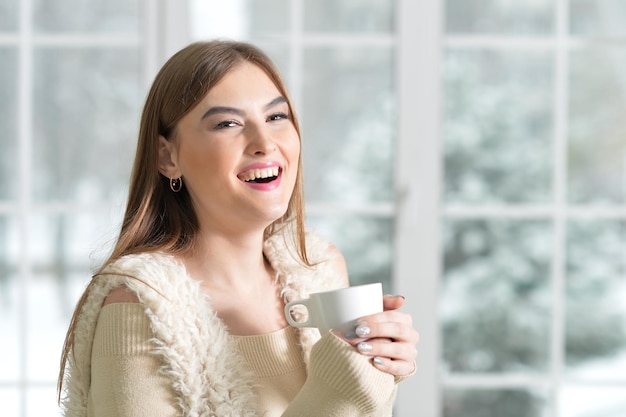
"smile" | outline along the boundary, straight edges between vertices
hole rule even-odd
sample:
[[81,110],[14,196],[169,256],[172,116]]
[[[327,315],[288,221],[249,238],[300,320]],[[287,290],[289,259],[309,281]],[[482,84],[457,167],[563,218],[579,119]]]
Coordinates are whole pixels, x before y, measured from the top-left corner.
[[277,179],[281,172],[281,168],[277,166],[273,166],[268,168],[256,169],[252,169],[242,173],[238,175],[238,178],[243,181],[249,183],[258,183],[262,184],[271,182]]

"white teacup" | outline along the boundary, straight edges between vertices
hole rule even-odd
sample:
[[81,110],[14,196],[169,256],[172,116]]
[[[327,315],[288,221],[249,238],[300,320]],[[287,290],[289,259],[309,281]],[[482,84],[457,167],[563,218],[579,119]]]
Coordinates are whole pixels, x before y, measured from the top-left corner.
[[[296,327],[316,327],[323,334],[332,329],[345,333],[353,331],[358,318],[383,311],[382,283],[369,284],[310,294],[308,299],[297,300],[287,303],[284,310],[286,318],[290,325]],[[292,308],[300,305],[305,307],[308,312],[308,318],[302,322],[295,321],[291,314]]]

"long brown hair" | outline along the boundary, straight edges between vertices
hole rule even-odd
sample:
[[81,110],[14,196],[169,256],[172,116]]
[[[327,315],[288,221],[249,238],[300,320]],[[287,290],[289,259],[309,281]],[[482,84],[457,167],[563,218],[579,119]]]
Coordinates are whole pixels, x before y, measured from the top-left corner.
[[[64,344],[57,387],[60,401],[66,366],[72,358],[76,325],[90,289],[94,285],[96,278],[107,264],[125,255],[151,251],[166,251],[172,253],[179,253],[192,249],[198,234],[199,226],[189,193],[184,186],[176,195],[169,189],[169,179],[160,174],[158,167],[158,151],[159,135],[169,139],[175,135],[177,122],[199,103],[213,87],[232,69],[246,61],[255,64],[267,74],[282,95],[287,98],[292,122],[300,137],[300,130],[296,114],[281,76],[268,56],[256,47],[246,43],[230,41],[209,41],[193,43],[176,53],[166,62],[157,75],[148,94],[142,113],[136,154],[130,181],[128,200],[119,236],[110,256],[93,276],[77,305],[71,320]],[[304,242],[304,212],[301,158],[299,158],[297,175],[294,189],[285,215],[265,229],[265,237],[270,236],[285,223],[293,221],[297,235],[297,251],[304,264],[309,265]]]

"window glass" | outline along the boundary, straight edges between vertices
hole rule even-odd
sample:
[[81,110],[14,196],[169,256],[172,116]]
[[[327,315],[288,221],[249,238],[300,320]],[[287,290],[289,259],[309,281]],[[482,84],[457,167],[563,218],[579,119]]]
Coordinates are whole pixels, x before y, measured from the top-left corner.
[[[30,310],[28,316],[28,362],[27,375],[34,380],[54,380],[58,372],[59,349],[49,349],[50,346],[62,346],[66,330],[75,305],[92,273],[105,259],[117,234],[116,226],[121,220],[121,212],[113,214],[104,212],[90,213],[42,214],[33,216],[30,241],[35,242],[31,248],[30,257],[33,263],[33,275],[28,286],[28,306]],[[42,315],[43,310],[48,314]]]
[[554,83],[552,76],[553,60],[551,54],[546,52],[509,52],[453,49],[447,51],[445,66],[444,160],[445,170],[445,200],[452,204],[535,202],[547,202],[551,200],[552,182],[553,97]]
[[0,32],[7,31],[13,31],[17,29],[18,25],[18,0],[3,0],[0,3]]
[[34,193],[38,200],[71,200],[90,203],[101,200],[120,201],[124,199],[136,143],[139,115],[143,92],[141,80],[140,51],[134,48],[122,49],[66,49],[40,48],[35,51],[34,110]]
[[545,371],[548,367],[550,322],[546,318],[550,316],[550,283],[551,227],[547,221],[489,220],[448,220],[444,228],[445,266],[441,300],[443,327],[443,357],[445,369],[450,372],[510,372],[517,373]]
[[559,396],[559,403],[560,417],[609,417],[613,416],[617,417],[623,415],[626,408],[626,389],[622,386],[616,386],[604,385],[600,387],[596,386],[567,386],[562,389]]
[[100,33],[133,32],[137,33],[139,29],[139,21],[141,0],[110,0],[97,2],[80,0],[33,0],[33,25],[36,32],[96,32]]
[[303,108],[303,148],[305,177],[308,201],[340,203],[356,203],[392,201],[394,193],[392,172],[395,129],[395,97],[393,77],[394,70],[392,49],[384,47],[339,47],[335,48],[307,48],[304,55]]
[[349,32],[388,33],[394,31],[394,22],[395,0],[389,0],[353,0],[347,1],[325,0],[318,0],[314,1],[303,1],[304,13],[304,25],[306,31]]
[[382,282],[385,293],[392,293],[391,268],[393,254],[391,249],[393,245],[393,222],[389,219],[381,219],[358,216],[339,215],[325,216],[310,216],[308,224],[328,239],[341,250],[345,258],[350,276],[350,285],[357,285],[378,282]]
[[[292,73],[291,68],[291,57],[290,48],[288,44],[282,42],[262,41],[254,42],[254,44],[263,50],[267,54],[278,69],[282,78],[288,89],[288,92],[292,95],[291,99],[294,100],[295,87],[291,81],[291,77]],[[296,107],[296,112],[299,118],[300,116],[300,109]]]
[[622,0],[569,0],[570,29],[573,35],[596,36],[604,36],[608,37],[619,36],[626,36],[626,25],[623,24],[626,20],[626,3]]
[[626,124],[623,119],[626,102],[626,48],[584,48],[571,53],[569,118],[568,195],[570,203],[619,204],[626,204]]
[[18,389],[0,387],[0,404],[2,404],[3,415],[10,416],[21,416],[21,406],[20,397]]
[[189,5],[189,17],[191,25],[189,29],[192,39],[201,40],[216,38],[224,38],[244,40],[258,40],[264,37],[283,36],[289,33],[292,26],[291,0],[192,0]]
[[[20,311],[21,290],[19,278],[19,272],[18,251],[21,240],[18,234],[18,225],[15,217],[0,216],[0,353],[0,386],[3,381],[17,381],[19,376],[19,369],[22,352],[19,348],[19,332],[21,321],[18,315]],[[4,392],[0,389],[0,399]]]
[[568,223],[567,269],[566,292],[567,296],[566,311],[566,362],[570,372],[578,376],[613,379],[626,376],[626,281],[623,276],[626,269],[626,220],[573,220]]
[[246,7],[249,11],[243,15],[248,16],[248,26],[249,34],[253,37],[288,33],[292,24],[289,4],[291,0],[247,0]]
[[553,31],[554,19],[555,1],[521,1],[499,0],[446,0],[444,9],[446,31],[451,34],[456,33],[516,34],[535,35],[548,34]]
[[59,407],[56,401],[57,396],[55,386],[48,386],[46,387],[32,387],[27,390],[26,395],[26,412],[24,415],[27,417],[54,416],[59,416]]
[[549,396],[545,392],[524,390],[504,389],[446,389],[444,393],[442,402],[443,406],[443,417],[501,417],[505,416],[526,417],[543,417],[547,415],[547,405]]
[[17,175],[19,171],[17,165],[18,159],[17,123],[18,118],[17,111],[17,78],[18,74],[17,67],[17,52],[14,48],[4,47],[0,47],[0,98],[0,123],[3,133],[0,137],[0,148],[3,150],[0,153],[0,175],[3,179],[0,183],[0,200],[13,199],[17,197],[17,189],[19,182]]

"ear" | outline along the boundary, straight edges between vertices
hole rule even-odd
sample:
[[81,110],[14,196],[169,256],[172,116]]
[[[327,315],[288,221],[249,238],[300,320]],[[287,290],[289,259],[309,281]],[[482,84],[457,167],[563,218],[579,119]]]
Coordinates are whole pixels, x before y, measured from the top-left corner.
[[168,178],[178,178],[182,176],[177,163],[177,151],[175,145],[162,136],[159,136],[158,161],[158,167],[161,174]]

